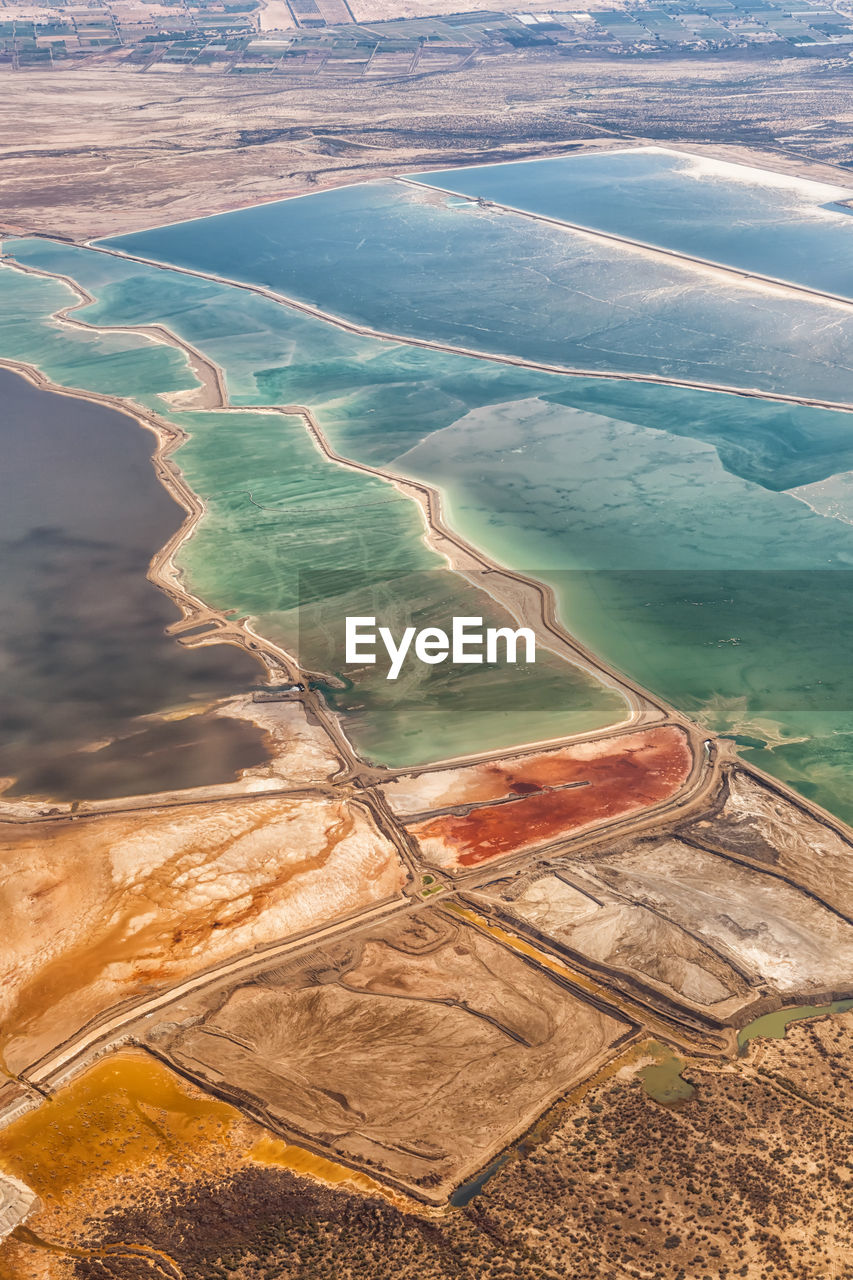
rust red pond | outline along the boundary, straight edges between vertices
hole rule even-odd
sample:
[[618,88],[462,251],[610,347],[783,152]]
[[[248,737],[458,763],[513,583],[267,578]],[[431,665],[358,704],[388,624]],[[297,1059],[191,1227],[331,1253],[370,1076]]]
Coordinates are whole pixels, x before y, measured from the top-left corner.
[[692,760],[687,736],[680,728],[668,726],[548,751],[395,779],[383,788],[393,811],[411,820],[406,823],[429,861],[447,868],[474,866],[489,860],[543,845],[602,821],[660,803],[676,793],[689,776]]

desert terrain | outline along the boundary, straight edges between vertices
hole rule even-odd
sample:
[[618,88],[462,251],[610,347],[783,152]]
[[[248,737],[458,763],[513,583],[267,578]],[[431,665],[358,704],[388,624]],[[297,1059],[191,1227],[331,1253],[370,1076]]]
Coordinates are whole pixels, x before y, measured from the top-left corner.
[[[396,773],[351,762],[345,775],[295,703],[259,703],[256,715],[289,749],[298,774],[288,792],[148,805],[143,814],[115,808],[4,825],[7,861],[5,941],[5,1171],[20,1178],[32,1131],[118,1051],[134,1047],[285,1144],[305,1174],[329,1162],[425,1214],[447,1212],[448,1201],[504,1156],[550,1105],[607,1071],[663,1070],[674,1051],[715,1088],[719,1078],[745,1089],[736,1030],[760,1014],[801,1003],[821,1005],[850,996],[853,924],[848,918],[850,835],[845,829],[677,722],[462,764]],[[436,826],[460,848],[490,848],[488,856],[457,860],[458,877],[447,876],[422,834]],[[676,1097],[639,1106],[682,1106],[699,1087],[676,1073]],[[503,828],[516,834],[496,854],[490,844]],[[588,797],[598,790],[605,800],[590,818]],[[822,1091],[835,1088],[829,1066],[819,1074]],[[27,1225],[12,1233],[18,1250],[27,1244]],[[612,780],[631,803],[613,805]],[[635,1109],[643,1092],[619,1093]]]
[[[752,1017],[805,1002],[821,1005],[853,996],[852,834],[664,707],[660,723],[559,746],[402,774],[367,765],[298,704],[239,700],[218,709],[261,726],[274,756],[217,794],[3,811],[0,972],[4,975],[0,1168],[32,1189],[39,1203],[0,1245],[3,1280],[278,1280],[588,1279],[613,1276],[665,1280],[820,1280],[853,1276],[849,1087],[853,1017],[828,1013],[738,1051],[738,1032]],[[81,240],[408,170],[652,140],[838,183],[853,162],[847,56],[754,58],[723,53],[677,60],[566,58],[553,50],[521,49],[471,58],[410,83],[388,74],[365,86],[295,75],[289,80],[130,71],[105,56],[102,66],[18,73],[0,105],[2,230]],[[354,2],[355,16],[379,21],[385,0]]]
[[545,935],[572,952],[580,953],[597,965],[605,965],[659,986],[665,994],[694,1006],[711,1008],[717,1014],[731,1013],[753,998],[749,983],[731,960],[676,924],[647,907],[625,901],[602,884],[584,881],[575,867],[559,863],[536,880],[526,876],[518,882],[502,881],[480,891],[476,896],[477,905],[497,908],[523,926],[525,922],[538,935]]
[[[223,1094],[247,1101],[275,1131],[362,1169],[428,1202],[443,1203],[455,1185],[536,1118],[546,1103],[588,1073],[633,1027],[569,996],[553,979],[483,935],[439,911],[427,908],[413,917],[341,945],[313,951],[302,965],[264,971],[253,983],[229,989],[199,1021],[194,1014],[187,1029],[152,1028],[146,1040],[183,1073]],[[477,1079],[474,1094],[465,1082]]]
[[0,104],[0,194],[3,231],[89,239],[393,173],[531,155],[563,153],[577,146],[620,146],[625,139],[678,142],[678,147],[838,183],[840,166],[853,159],[847,68],[831,58],[825,62],[782,59],[757,62],[719,55],[712,59],[690,58],[680,79],[671,64],[620,59],[567,61],[549,54],[518,50],[418,81],[416,94],[404,82],[378,81],[366,98],[363,86],[225,78],[150,77],[111,69],[74,69],[55,74],[34,70],[18,77]]
[[378,832],[362,806],[343,800],[307,796],[298,798],[263,798],[145,810],[143,821],[136,812],[1,826],[4,865],[0,959],[3,975],[3,1054],[6,1072],[18,1072],[105,1009],[257,946],[279,940],[400,894],[406,876],[394,846]]
[[[689,1096],[672,1106],[650,1097],[642,1076],[658,1052],[650,1042],[634,1045],[597,1077],[553,1108],[531,1136],[523,1155],[512,1155],[468,1204],[432,1217],[329,1164],[298,1162],[290,1149],[222,1102],[212,1101],[153,1062],[115,1061],[112,1080],[94,1074],[78,1082],[72,1103],[55,1121],[72,1155],[60,1170],[48,1135],[30,1127],[28,1153],[14,1165],[39,1191],[43,1203],[27,1229],[4,1247],[8,1280],[146,1280],[162,1273],[190,1280],[267,1280],[279,1276],[336,1280],[341,1276],[409,1280],[500,1280],[519,1274],[542,1280],[597,1280],[604,1275],[642,1276],[652,1255],[660,1280],[707,1276],[753,1280],[849,1280],[853,1270],[847,1227],[851,1202],[849,1091],[853,1014],[792,1025],[784,1039],[753,1041],[745,1058],[723,1069],[706,1062],[678,1062]],[[131,1083],[143,1094],[134,1109],[127,1106]]]

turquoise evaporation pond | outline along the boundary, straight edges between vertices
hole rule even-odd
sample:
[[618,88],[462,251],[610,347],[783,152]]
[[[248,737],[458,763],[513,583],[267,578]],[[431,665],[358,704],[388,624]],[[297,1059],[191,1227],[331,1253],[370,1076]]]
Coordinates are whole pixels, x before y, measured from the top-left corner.
[[439,188],[640,241],[704,259],[847,296],[853,296],[853,217],[844,203],[853,197],[853,187],[835,186],[662,148],[652,147],[421,173],[415,179]]
[[653,425],[648,392],[656,392],[658,421],[670,425],[674,411],[698,417],[725,403],[742,425],[744,438],[761,437],[766,405],[709,394],[588,381],[552,397],[485,407],[395,459],[394,468],[442,488],[451,525],[492,556],[552,583],[569,628],[588,646],[719,733],[734,735],[750,759],[846,819],[853,820],[853,664],[849,655],[853,623],[853,524],[821,515],[788,491],[775,491],[724,470],[715,447]]
[[[852,817],[853,754],[848,571],[853,564],[851,488],[853,421],[849,415],[702,392],[591,379],[566,379],[358,337],[239,290],[67,248],[66,270],[103,275],[99,323],[161,318],[221,362],[242,403],[308,403],[338,449],[357,459],[397,466],[443,486],[454,526],[499,559],[554,582],[568,626],[598,652],[716,729],[735,733],[762,765],[844,816]],[[215,576],[222,553],[210,554],[209,571]]]
[[[481,591],[445,569],[443,559],[422,544],[423,522],[415,504],[387,483],[327,462],[311,441],[300,416],[236,411],[182,411],[160,395],[194,387],[182,354],[133,334],[60,328],[49,317],[75,296],[66,283],[29,276],[5,267],[0,270],[4,306],[0,335],[0,355],[35,363],[59,384],[116,393],[110,374],[122,370],[126,394],[190,434],[175,456],[191,487],[205,499],[206,513],[193,538],[179,549],[174,559],[194,592],[216,607],[253,617],[260,632],[294,651],[311,670],[345,675],[349,684],[333,697],[354,741],[369,757],[399,766],[595,729],[625,719],[625,700],[576,668],[541,650],[535,666],[429,667],[412,662],[396,683],[386,681],[384,665],[353,672],[344,666],[343,621],[346,615],[378,614],[397,634],[409,623],[449,626],[451,616],[483,616],[486,625],[506,626],[510,619]],[[197,310],[219,337],[236,327],[234,315],[226,325],[203,285],[201,291],[185,287],[183,300],[171,299],[178,310]],[[390,351],[373,376],[399,387],[400,371]],[[445,394],[443,411],[453,421],[463,402]],[[99,316],[103,324],[127,323],[117,297],[116,314]],[[348,358],[356,370],[366,351],[358,339]],[[305,334],[291,339],[291,352],[299,365]],[[315,345],[327,326],[306,320]],[[99,256],[76,250],[79,261]],[[501,370],[490,367],[486,384]]]
[[[272,289],[370,328],[461,348],[584,370],[635,372],[847,402],[852,381],[853,309],[743,284],[686,264],[505,213],[457,204],[402,182],[385,181],[265,205],[103,242],[125,251]],[[52,253],[48,246],[27,248],[28,261]]]
[[207,512],[196,534],[175,557],[201,598],[252,616],[257,630],[296,654],[309,670],[343,676],[349,686],[327,694],[352,740],[369,758],[400,766],[589,730],[626,718],[623,699],[540,648],[535,665],[429,666],[410,660],[394,683],[384,678],[387,665],[380,657],[376,666],[344,665],[344,619],[374,615],[398,637],[406,626],[439,626],[450,632],[453,616],[483,617],[486,626],[507,626],[511,620],[480,590],[445,569],[442,559],[422,545],[422,525],[414,504],[386,483],[328,462],[315,448],[300,417],[242,410],[178,414],[174,420],[190,435],[175,457],[193,491],[204,496]]
[[193,388],[197,384],[182,353],[168,346],[150,344],[132,334],[105,334],[61,327],[50,320],[50,314],[77,303],[77,294],[63,281],[35,277],[7,268],[0,268],[3,305],[0,309],[0,358],[17,360],[35,365],[61,386],[145,401],[150,387],[168,394]]

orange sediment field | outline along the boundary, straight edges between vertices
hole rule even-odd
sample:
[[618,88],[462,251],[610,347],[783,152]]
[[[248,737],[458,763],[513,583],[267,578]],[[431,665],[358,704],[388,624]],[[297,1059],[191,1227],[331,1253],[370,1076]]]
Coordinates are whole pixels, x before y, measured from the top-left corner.
[[472,867],[490,859],[546,843],[590,825],[657,804],[676,793],[690,775],[692,759],[687,736],[680,728],[666,726],[599,742],[582,743],[564,749],[452,771],[455,784],[440,796],[444,806],[476,804],[468,813],[446,813],[409,824],[426,857],[446,866]]
[[109,1251],[119,1259],[140,1259],[152,1264],[151,1274],[176,1279],[182,1274],[167,1254],[129,1242],[115,1251],[80,1248],[81,1228],[88,1216],[113,1207],[134,1205],[142,1193],[177,1181],[189,1185],[199,1179],[225,1175],[255,1137],[238,1111],[189,1087],[153,1059],[143,1053],[123,1053],[101,1061],[43,1105],[0,1131],[0,1169],[19,1178],[37,1194],[42,1204],[21,1228],[0,1244],[0,1274],[7,1280],[52,1280],[71,1275],[64,1258],[97,1257]]
[[400,892],[405,875],[395,848],[376,828],[366,809],[350,801],[319,796],[299,798],[259,798],[147,810],[143,822],[134,812],[44,823],[3,824],[0,839],[4,868],[4,890],[0,897],[0,1043],[9,1071],[18,1071],[64,1040],[89,1019],[120,1001],[171,983],[234,954],[319,926]]
[[232,1129],[243,1119],[233,1107],[191,1089],[153,1058],[141,1052],[124,1052],[103,1060],[58,1092],[54,1098],[0,1130],[0,1167],[27,1183],[50,1209],[83,1186],[94,1187],[103,1180],[114,1181],[119,1174],[174,1161],[178,1168],[195,1166],[204,1157],[201,1148],[206,1144],[227,1148]]
[[329,1186],[350,1190],[369,1196],[380,1196],[404,1211],[415,1212],[422,1216],[430,1211],[420,1201],[416,1202],[405,1195],[376,1181],[367,1174],[338,1163],[304,1148],[295,1146],[269,1134],[265,1134],[248,1150],[248,1156],[251,1161],[269,1166],[284,1168],[296,1174],[310,1177]]
[[206,1171],[210,1162],[232,1172],[236,1159],[289,1169],[331,1185],[350,1186],[368,1194],[386,1194],[386,1189],[370,1177],[270,1135],[229,1104],[202,1093],[144,1051],[124,1051],[99,1062],[58,1092],[51,1100],[0,1131],[0,1168],[27,1183],[50,1208],[81,1187],[165,1163],[179,1172]]
[[0,1275],[5,1280],[32,1280],[70,1274],[60,1264],[63,1253],[71,1258],[107,1256],[144,1259],[155,1265],[152,1274],[181,1275],[173,1259],[148,1246],[129,1241],[106,1249],[81,1247],[80,1228],[87,1216],[116,1207],[133,1207],[146,1192],[224,1179],[253,1164],[281,1167],[324,1184],[369,1195],[381,1195],[406,1209],[410,1204],[367,1176],[274,1138],[227,1103],[205,1095],[143,1051],[123,1052],[97,1063],[47,1102],[0,1131],[0,1169],[19,1178],[37,1194],[41,1203],[22,1230],[0,1244]]

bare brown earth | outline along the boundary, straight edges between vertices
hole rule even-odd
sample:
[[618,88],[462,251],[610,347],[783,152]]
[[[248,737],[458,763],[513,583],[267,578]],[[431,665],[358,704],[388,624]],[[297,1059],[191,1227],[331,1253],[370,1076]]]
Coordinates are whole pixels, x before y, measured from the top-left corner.
[[575,144],[613,146],[624,136],[707,149],[714,155],[838,182],[838,165],[853,160],[853,115],[845,60],[694,58],[678,61],[578,60],[520,51],[482,59],[459,71],[426,76],[409,84],[381,79],[370,85],[274,81],[252,77],[195,76],[189,71],[168,77],[101,68],[8,76],[0,102],[0,198],[3,228],[84,238],[152,225],[400,171],[565,150]]
[[[257,1280],[445,1276],[571,1280],[651,1274],[657,1280],[816,1280],[848,1274],[842,1225],[850,1208],[849,1018],[789,1028],[794,1056],[783,1043],[753,1042],[746,1058],[735,1058],[733,1028],[762,1010],[851,989],[853,926],[797,881],[796,849],[807,879],[823,855],[842,897],[846,833],[812,816],[776,786],[723,759],[721,784],[699,818],[640,836],[598,836],[513,862],[500,881],[486,864],[463,891],[479,915],[444,893],[435,905],[403,900],[385,921],[355,921],[248,964],[139,1007],[123,1032],[206,1091],[210,1113],[176,1100],[174,1083],[156,1067],[126,1068],[121,1054],[65,1086],[62,1071],[36,1074],[52,1096],[0,1133],[0,1168],[22,1179],[47,1204],[0,1251],[12,1280],[137,1280],[164,1273],[172,1280]],[[694,1097],[667,1109],[647,1098],[635,1074],[672,1053],[683,1053]],[[524,1148],[464,1211],[448,1209],[447,1196],[533,1124]],[[483,763],[478,785],[490,795],[499,763],[518,785],[517,760]],[[222,1149],[207,1164],[183,1151],[186,1134],[202,1154],[211,1135]],[[137,1158],[153,1132],[173,1163]],[[361,1193],[344,1199],[318,1185],[343,1179]],[[217,947],[207,919],[198,936],[207,963]],[[253,863],[251,834],[232,859],[241,871]],[[246,1119],[276,1135],[246,1146]],[[304,836],[285,826],[273,861]],[[172,909],[157,878],[147,904]],[[412,1198],[402,1218],[386,1200],[398,1193]],[[36,1236],[84,1251],[47,1253]],[[219,868],[216,843],[201,846],[198,857]],[[24,1089],[8,1084],[2,1104],[24,1101]],[[187,891],[181,858],[168,882]],[[54,826],[93,832],[94,818]],[[255,806],[303,803],[271,796]],[[293,1169],[312,1175],[310,1186],[290,1177]],[[115,1087],[96,1073],[116,1069]],[[75,991],[65,1002],[81,1018]],[[702,830],[702,847],[685,833]]]
[[36,823],[2,825],[3,892],[0,896],[0,949],[2,1045],[6,1069],[18,1071],[70,1035],[95,1014],[123,1000],[155,989],[240,951],[312,928],[399,893],[406,876],[392,844],[378,832],[364,808],[341,797],[252,798]]
[[612,1045],[633,1028],[572,995],[551,976],[446,913],[429,909],[350,941],[314,951],[301,962],[264,972],[256,981],[224,990],[200,1021],[194,1015],[188,1028],[152,1028],[148,1040],[183,1072],[228,1098],[238,1098],[275,1130],[362,1169],[425,1200],[442,1203],[457,1182],[470,1174],[535,1119],[545,1106],[612,1053]]
[[[811,1084],[824,1077],[827,1061],[842,1090],[853,1041],[853,1020],[848,1016],[828,1022],[818,1049],[805,1025],[792,1028],[783,1042],[760,1042],[746,1062],[723,1069],[694,1063],[683,1074],[696,1087],[694,1098],[676,1107],[661,1106],[646,1096],[630,1069],[587,1094],[528,1160],[514,1162],[494,1179],[474,1219],[499,1229],[504,1240],[528,1249],[544,1275],[586,1280],[596,1277],[653,1275],[663,1280],[746,1277],[750,1280],[828,1280],[853,1275],[848,1226],[853,1200],[850,1126]],[[805,1083],[801,1095],[779,1080],[793,1064]],[[753,1066],[760,1051],[770,1056]]]

